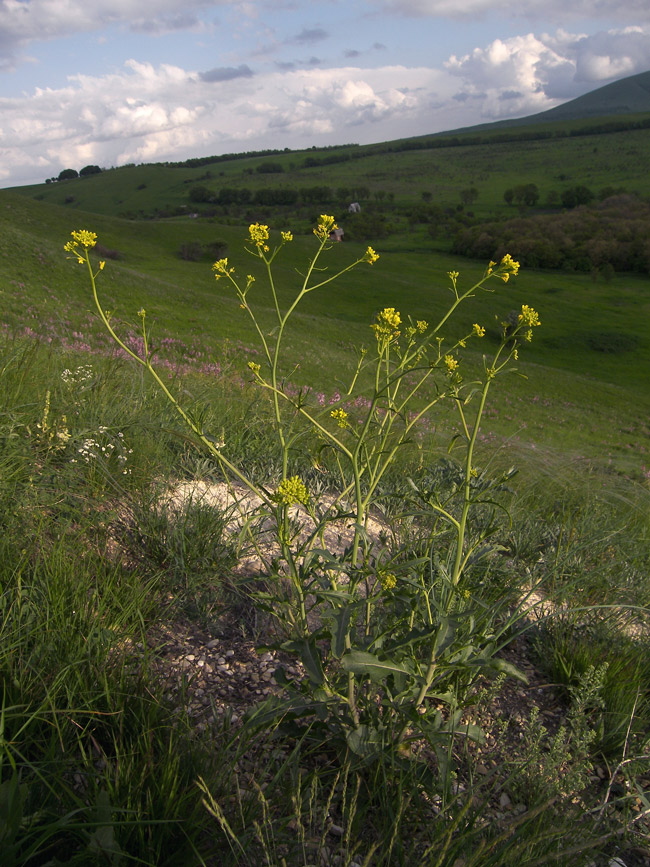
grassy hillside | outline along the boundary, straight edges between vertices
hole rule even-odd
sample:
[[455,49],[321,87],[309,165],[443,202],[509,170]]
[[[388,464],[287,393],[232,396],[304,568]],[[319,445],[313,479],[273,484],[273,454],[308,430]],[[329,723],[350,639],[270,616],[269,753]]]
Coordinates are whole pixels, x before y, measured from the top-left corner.
[[549,125],[555,122],[571,121],[574,128],[581,126],[577,122],[582,120],[587,127],[591,125],[595,119],[603,119],[619,116],[623,118],[632,114],[642,114],[650,111],[650,71],[616,81],[546,111],[530,116],[477,125],[457,132],[482,132],[502,130],[508,128],[529,126],[533,124]]
[[[103,336],[91,314],[91,298],[81,269],[74,270],[61,249],[73,228],[82,226],[97,232],[108,263],[100,281],[105,303],[129,330],[136,327],[138,308],[146,307],[157,339],[175,338],[221,364],[240,346],[232,361],[242,371],[255,338],[252,326],[223,282],[215,283],[208,258],[195,262],[183,261],[176,252],[185,240],[198,239],[207,244],[217,237],[228,245],[228,256],[239,272],[262,276],[257,263],[243,251],[244,228],[186,219],[137,222],[67,210],[6,191],[0,195],[3,255],[0,267],[3,320],[11,329],[29,328],[45,337],[93,347]],[[521,368],[528,380],[511,377],[508,392],[495,396],[494,421],[497,432],[514,432],[524,442],[534,442],[600,459],[637,474],[650,462],[646,421],[650,400],[645,384],[650,374],[650,339],[645,326],[650,305],[646,281],[639,277],[617,277],[609,283],[593,283],[588,275],[563,275],[525,270],[495,295],[480,294],[458,315],[458,334],[471,329],[473,321],[486,324],[488,347],[496,344],[500,321],[527,302],[538,310],[544,326],[523,356]],[[350,273],[324,291],[306,298],[291,331],[292,361],[300,366],[293,379],[330,392],[341,386],[355,362],[351,347],[369,343],[369,324],[377,310],[390,305],[415,318],[433,320],[449,299],[448,270],[459,270],[464,286],[480,277],[484,265],[440,254],[420,254],[386,250],[378,243],[379,262]],[[277,269],[281,297],[287,302],[314,243],[310,236],[299,236],[284,250]],[[366,246],[345,242],[329,250],[328,266],[337,268],[361,256]],[[262,322],[272,326],[271,302],[260,279],[258,293]],[[516,421],[525,407],[525,428]]]
[[[330,864],[371,867],[548,865],[646,867],[650,826],[650,426],[650,300],[647,275],[522,271],[465,302],[427,347],[428,356],[400,367],[408,342],[408,318],[436,323],[453,302],[448,272],[458,271],[460,292],[482,277],[486,263],[449,255],[447,242],[399,212],[399,201],[423,202],[423,178],[450,201],[476,177],[492,214],[503,182],[572,170],[572,184],[589,169],[588,138],[539,141],[374,155],[302,168],[295,153],[267,157],[285,170],[260,174],[261,157],[197,167],[138,166],[36,188],[0,192],[0,680],[4,692],[0,746],[0,861],[23,867],[44,863],[219,867]],[[276,259],[278,306],[290,305],[316,247],[312,218],[344,206],[319,202],[266,210],[244,205],[196,218],[125,219],[121,209],[150,213],[187,201],[190,186],[326,184],[334,171],[346,190],[372,183],[362,213],[403,221],[391,235],[329,245],[318,265],[322,279],[361,258],[370,242],[381,258],[306,296],[290,322],[278,381],[287,401],[279,437],[271,401],[256,379],[260,338],[226,278],[216,282],[210,266],[217,255],[254,281],[246,298],[265,338],[277,338],[277,316],[260,261],[246,253],[247,221],[258,220],[296,233]],[[93,309],[88,270],[62,248],[79,228],[96,232],[100,302],[120,336],[142,357],[141,308],[145,309],[157,381],[115,348]],[[523,336],[515,371],[490,379],[504,320],[516,325],[523,304],[534,306],[542,322],[529,344]],[[632,170],[605,137],[590,140],[591,156],[609,155],[596,177],[632,179]],[[362,371],[353,398],[344,395],[363,344],[383,353],[375,377]],[[387,343],[369,327],[385,307],[392,325]],[[165,392],[192,416],[192,433],[165,397]],[[413,387],[425,375],[418,397],[405,407],[397,399]],[[648,133],[636,130],[624,139],[645,152]],[[470,434],[482,394],[487,395],[480,431]],[[478,323],[487,332],[453,348]],[[229,506],[224,476],[241,500]],[[467,390],[456,391],[456,357]],[[260,507],[238,485],[244,476]]]
[[[517,130],[520,141],[495,141],[489,136],[481,137],[481,144],[470,144],[474,137],[469,133],[454,138],[453,145],[410,150],[403,149],[409,142],[397,142],[382,146],[340,148],[330,151],[291,152],[264,157],[252,157],[190,167],[159,165],[130,166],[68,181],[17,188],[16,192],[67,208],[116,216],[127,214],[137,216],[172,212],[176,209],[204,210],[188,199],[191,188],[201,185],[216,195],[221,188],[274,189],[296,189],[320,186],[331,187],[332,197],[328,204],[342,211],[356,195],[364,205],[377,204],[398,206],[422,202],[422,193],[430,194],[432,202],[442,207],[459,206],[461,190],[473,187],[478,191],[471,208],[478,218],[510,213],[502,195],[507,188],[533,182],[540,190],[540,202],[545,202],[548,195],[582,183],[597,192],[606,187],[623,187],[641,195],[650,195],[650,179],[637,168],[650,160],[650,129],[632,129],[596,135],[571,135],[571,121],[542,129],[552,136],[563,133],[562,137],[525,141],[525,133],[540,136],[540,127]],[[266,218],[262,208],[232,209],[233,214],[244,219]],[[266,173],[258,169],[268,163],[276,164],[282,171]],[[318,213],[319,203],[303,212],[306,219]]]

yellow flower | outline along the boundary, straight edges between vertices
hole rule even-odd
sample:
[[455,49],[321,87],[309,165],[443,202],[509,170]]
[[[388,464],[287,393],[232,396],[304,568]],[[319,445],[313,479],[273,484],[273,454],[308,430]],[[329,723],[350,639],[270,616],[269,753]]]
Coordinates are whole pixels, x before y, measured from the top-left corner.
[[285,231],[281,232],[281,234],[283,242],[289,242],[293,240],[293,236],[291,232],[289,231]]
[[331,417],[336,420],[339,427],[342,428],[346,428],[350,425],[348,421],[347,422],[348,414],[344,409],[339,408],[331,411]]
[[382,573],[378,576],[382,590],[393,590],[397,585],[397,579],[394,573],[386,572]]
[[76,231],[72,231],[71,234],[75,242],[86,248],[94,247],[96,243],[97,234],[83,229]]
[[105,267],[106,262],[102,260],[99,264],[100,271],[103,271]]
[[330,233],[337,228],[333,216],[327,215],[320,215],[317,227],[313,230],[315,235],[322,241],[328,240]]
[[289,506],[293,504],[298,503],[306,505],[309,499],[309,495],[306,486],[298,476],[293,477],[281,480],[275,495],[276,500],[281,504]]
[[506,254],[502,259],[499,267],[499,271],[497,274],[504,282],[508,282],[510,276],[517,276],[520,266],[519,262],[513,260],[511,254]]
[[491,260],[490,261],[487,270],[487,274],[490,275],[497,264],[497,263]]
[[215,273],[215,279],[218,280],[224,275],[228,274],[228,258],[222,258],[214,263],[212,266],[212,269]]
[[146,314],[146,312],[144,308],[141,308],[138,312],[137,314],[139,317],[144,319]]
[[455,285],[457,280],[459,276],[459,272],[457,271],[449,271],[448,275],[455,287]]
[[388,337],[397,338],[400,333],[398,329],[401,322],[401,314],[392,307],[390,308],[385,308],[377,315],[377,322],[371,326],[378,340]]
[[268,252],[268,247],[266,243],[269,239],[269,229],[268,225],[264,225],[257,223],[249,225],[250,241],[256,245],[259,251],[260,249]]
[[417,331],[421,334],[427,331],[428,327],[428,322],[423,320],[419,320],[417,321],[416,322],[416,327]]
[[378,260],[379,256],[370,245],[366,251],[364,258],[364,262],[365,261],[372,265]]
[[453,372],[459,367],[459,363],[453,356],[449,355],[445,355],[444,362],[446,368],[449,373]]
[[248,368],[256,375],[259,375],[261,369],[261,365],[258,363],[251,361],[250,360],[247,364]]
[[473,334],[478,337],[480,338],[484,336],[485,334],[485,328],[474,322],[473,327]]
[[520,324],[532,327],[541,325],[538,314],[530,305],[522,305],[522,310],[518,317],[518,321]]

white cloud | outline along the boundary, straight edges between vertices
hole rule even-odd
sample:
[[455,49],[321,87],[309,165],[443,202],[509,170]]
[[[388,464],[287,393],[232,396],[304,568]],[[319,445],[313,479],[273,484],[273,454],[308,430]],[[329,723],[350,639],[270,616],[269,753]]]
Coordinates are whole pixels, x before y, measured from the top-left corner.
[[504,0],[370,0],[385,11],[416,17],[435,17],[464,18],[490,13],[504,13],[512,17],[551,20],[564,20],[568,17],[593,19],[600,18],[618,20],[632,17],[638,20],[650,20],[650,6],[646,0],[573,0],[569,3],[563,0]]
[[423,116],[430,116],[432,130],[437,124],[431,107],[445,90],[444,103],[451,95],[454,82],[446,73],[430,69],[398,67],[378,69],[314,69],[272,73],[262,76],[241,76],[222,81],[207,81],[200,73],[165,64],[159,66],[130,60],[119,73],[98,77],[79,75],[70,78],[67,87],[38,89],[33,94],[0,101],[3,130],[3,176],[15,178],[14,184],[41,181],[67,167],[79,168],[86,164],[112,165],[135,161],[163,161],[262,147],[297,147],[336,143],[344,140],[367,141],[393,138],[397,129],[403,135],[419,133]]
[[[537,113],[619,77],[650,69],[650,27],[635,26],[588,35],[561,30],[496,39],[461,56],[452,55],[443,69],[397,65],[366,69],[350,65],[340,68],[267,67],[255,72],[238,58],[232,64],[194,71],[170,63],[157,65],[132,59],[116,72],[103,75],[73,75],[64,87],[39,88],[12,98],[0,99],[1,142],[0,176],[13,184],[39,182],[66,167],[79,168],[89,163],[107,166],[128,162],[177,160],[191,157],[269,147],[294,148],[354,141],[361,143],[429,133],[495,119]],[[69,10],[82,8],[78,0],[31,0],[36,6]],[[150,0],[139,14],[172,9],[177,0]],[[100,0],[99,8],[126,15],[127,0]],[[199,9],[204,0],[187,0],[187,10]],[[28,5],[5,0],[1,14],[11,6]]]
[[456,98],[480,104],[481,115],[488,120],[539,112],[554,106],[560,101],[573,98],[618,78],[642,72],[650,68],[650,28],[631,27],[621,30],[605,31],[591,35],[574,35],[560,29],[554,36],[546,34],[536,36],[532,33],[503,40],[497,39],[485,48],[477,48],[462,57],[452,56],[446,64],[448,71],[463,81]]

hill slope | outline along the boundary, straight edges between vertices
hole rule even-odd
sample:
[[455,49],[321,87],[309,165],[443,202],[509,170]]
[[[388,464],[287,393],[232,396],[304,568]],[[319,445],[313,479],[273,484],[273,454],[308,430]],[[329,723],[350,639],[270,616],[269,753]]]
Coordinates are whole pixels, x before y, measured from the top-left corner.
[[[650,70],[606,85],[546,111],[520,118],[510,119],[454,130],[455,133],[466,133],[501,129],[545,123],[645,113],[650,112]],[[449,131],[439,135],[448,135]]]

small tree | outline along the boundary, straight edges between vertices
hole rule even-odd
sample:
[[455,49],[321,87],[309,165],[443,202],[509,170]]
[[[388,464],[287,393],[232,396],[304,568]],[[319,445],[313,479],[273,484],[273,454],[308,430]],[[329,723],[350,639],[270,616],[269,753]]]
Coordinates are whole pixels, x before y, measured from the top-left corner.
[[76,170],[68,168],[61,171],[58,176],[58,180],[61,181],[69,179],[73,179],[78,177],[78,173]]
[[90,175],[100,173],[102,171],[100,167],[96,165],[88,165],[80,170],[79,175],[81,177],[89,176]]
[[573,208],[582,205],[589,204],[594,198],[594,192],[584,185],[578,185],[564,191],[561,196],[561,201],[564,208]]
[[478,197],[478,190],[474,187],[473,187],[462,190],[460,193],[461,202],[465,205],[470,205],[474,203]]
[[202,185],[198,185],[191,188],[188,195],[190,202],[197,203],[208,203],[213,201],[213,193],[206,187]]

